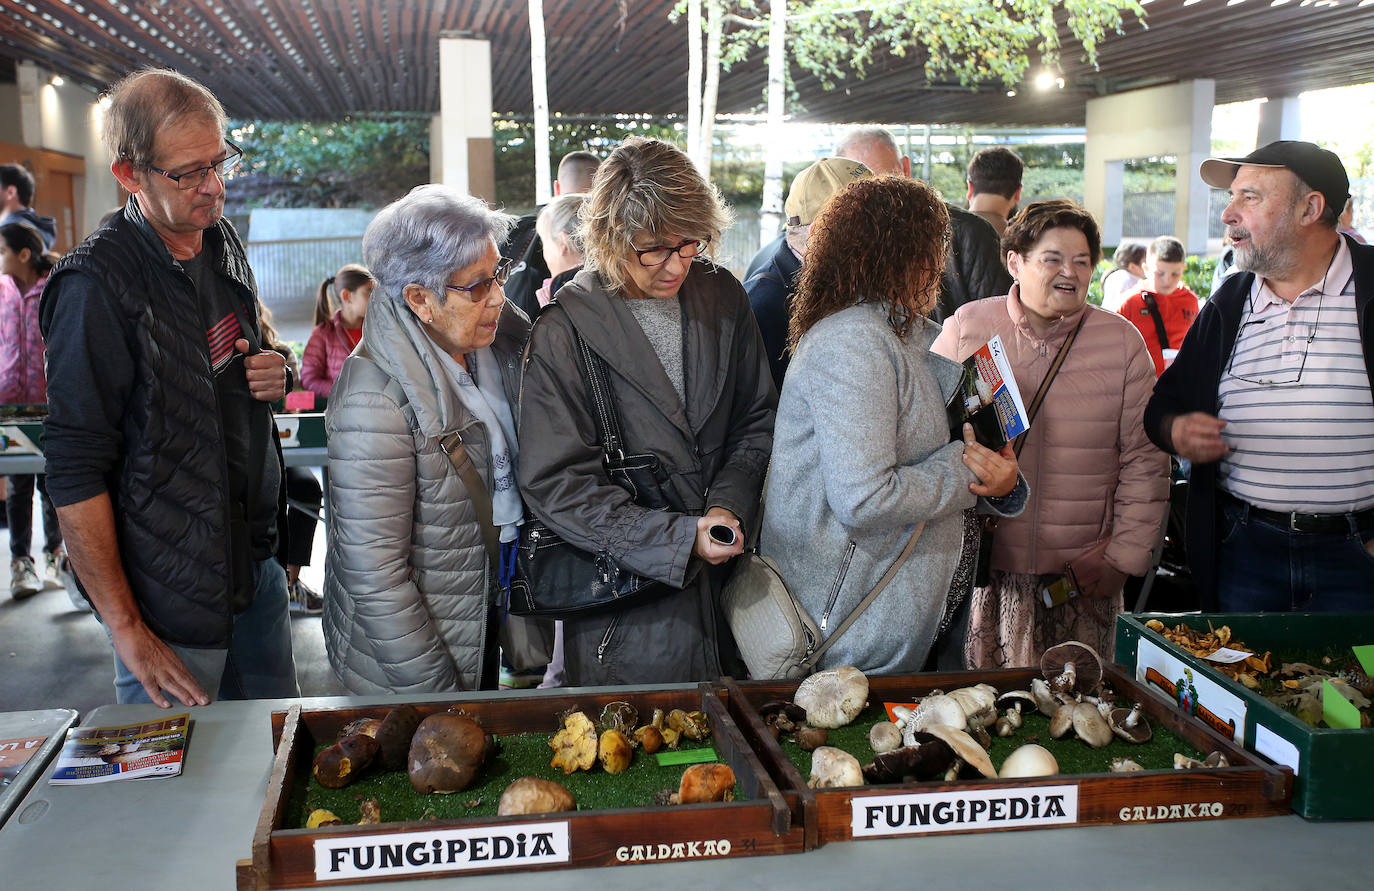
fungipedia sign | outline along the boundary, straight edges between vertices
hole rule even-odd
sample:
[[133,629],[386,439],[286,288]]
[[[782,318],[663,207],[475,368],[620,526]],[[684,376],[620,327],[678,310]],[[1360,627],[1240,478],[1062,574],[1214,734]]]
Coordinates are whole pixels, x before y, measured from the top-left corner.
[[869,796],[856,796],[851,799],[852,837],[866,837],[1073,824],[1078,822],[1078,785],[1057,785],[1016,788],[985,788],[967,791]]
[[570,862],[569,823],[563,821],[474,827],[469,828],[355,836],[339,836],[317,839],[314,843],[316,881],[504,868]]

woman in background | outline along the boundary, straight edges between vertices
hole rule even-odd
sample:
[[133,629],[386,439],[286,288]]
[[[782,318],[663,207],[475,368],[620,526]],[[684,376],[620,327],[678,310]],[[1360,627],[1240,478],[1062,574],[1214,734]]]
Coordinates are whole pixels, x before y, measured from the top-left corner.
[[[27,223],[13,222],[0,226],[0,404],[43,404],[47,402],[43,341],[39,325],[39,301],[49,274],[59,257],[45,252],[42,234]],[[37,573],[30,551],[32,542],[32,508],[35,486],[40,494],[45,539],[43,551],[45,576],[53,581],[65,584],[74,607],[89,608],[72,582],[56,512],[48,496],[43,475],[25,474],[5,477],[6,498],[3,507],[8,520],[11,556],[11,596],[18,601],[41,592],[44,582]]]
[[550,272],[550,278],[546,279],[536,293],[541,308],[547,304],[564,284],[571,280],[584,262],[582,246],[578,232],[580,225],[579,214],[587,196],[574,193],[557,197],[541,210],[537,219],[536,228],[541,240],[543,255]]
[[1118,312],[1127,297],[1134,293],[1144,278],[1143,264],[1146,258],[1147,246],[1142,243],[1129,242],[1119,245],[1113,256],[1115,267],[1102,278],[1102,307],[1113,312]]
[[[320,284],[314,316],[315,327],[308,341],[303,355],[301,381],[305,387],[320,397],[327,398],[346,358],[359,342],[368,305],[376,282],[366,268],[356,264],[348,264]],[[338,309],[334,308],[331,292],[336,288],[338,292]]]

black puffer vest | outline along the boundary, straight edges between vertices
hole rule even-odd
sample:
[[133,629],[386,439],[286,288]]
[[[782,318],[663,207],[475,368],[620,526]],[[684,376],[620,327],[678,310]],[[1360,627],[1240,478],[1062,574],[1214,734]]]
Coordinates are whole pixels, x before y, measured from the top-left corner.
[[[137,360],[136,376],[123,408],[123,453],[108,484],[124,570],[147,625],[163,641],[191,647],[222,648],[229,645],[233,620],[227,468],[205,326],[195,289],[131,198],[108,225],[67,254],[53,271],[46,294],[60,294],[59,280],[73,272],[84,274],[111,294],[125,317]],[[260,340],[255,282],[240,241],[231,224],[223,220],[204,232],[208,249],[219,246],[218,272],[235,286],[254,331],[254,340]]]

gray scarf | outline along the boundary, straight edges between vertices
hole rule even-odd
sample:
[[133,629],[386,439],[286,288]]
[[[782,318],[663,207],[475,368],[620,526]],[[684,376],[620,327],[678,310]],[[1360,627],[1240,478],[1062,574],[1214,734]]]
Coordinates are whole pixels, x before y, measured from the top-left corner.
[[468,354],[468,361],[474,365],[477,380],[444,350],[437,350],[465,408],[484,425],[487,431],[491,449],[493,522],[500,531],[500,541],[505,542],[515,541],[518,536],[518,528],[523,522],[523,508],[516,481],[516,441],[513,415],[502,386],[500,367],[491,349],[487,347]]

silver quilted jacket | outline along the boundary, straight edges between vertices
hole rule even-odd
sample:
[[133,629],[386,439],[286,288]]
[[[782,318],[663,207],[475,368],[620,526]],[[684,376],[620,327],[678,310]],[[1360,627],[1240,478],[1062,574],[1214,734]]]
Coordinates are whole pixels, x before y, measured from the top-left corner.
[[[489,571],[476,517],[464,484],[439,443],[448,434],[458,432],[480,474],[490,483],[488,436],[485,427],[464,408],[442,366],[439,350],[407,307],[380,294],[369,306],[362,339],[369,356],[350,355],[335,383],[326,412],[329,457],[328,504],[329,547],[325,575],[323,629],[329,661],[340,680],[353,694],[476,690],[481,675],[488,608],[498,591]],[[529,328],[528,319],[508,302],[493,346],[512,407],[516,404],[520,353]]]

